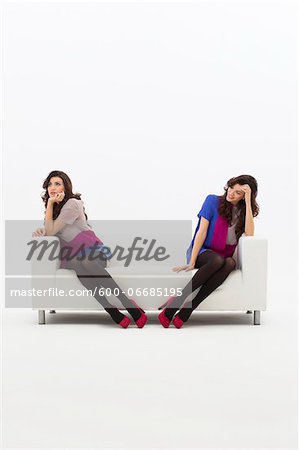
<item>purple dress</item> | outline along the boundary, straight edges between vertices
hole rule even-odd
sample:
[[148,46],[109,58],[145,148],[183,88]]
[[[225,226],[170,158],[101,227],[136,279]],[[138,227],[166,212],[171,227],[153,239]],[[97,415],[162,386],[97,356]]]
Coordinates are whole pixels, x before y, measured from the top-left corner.
[[104,246],[102,240],[98,237],[96,235],[87,222],[84,212],[83,201],[71,197],[63,206],[58,217],[65,225],[57,234],[60,240],[60,256],[61,264],[60,268],[66,268],[68,259],[70,259],[76,255],[80,256],[83,254],[88,255],[93,249],[95,252],[104,252],[108,259],[110,259],[111,254],[108,248]]

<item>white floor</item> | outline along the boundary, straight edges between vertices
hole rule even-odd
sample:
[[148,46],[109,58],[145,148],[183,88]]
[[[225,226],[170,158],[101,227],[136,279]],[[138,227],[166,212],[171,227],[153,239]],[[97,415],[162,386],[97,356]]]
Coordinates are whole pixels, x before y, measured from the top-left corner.
[[217,313],[195,312],[188,323],[181,331],[174,328],[163,329],[157,320],[157,313],[149,313],[149,324],[143,329],[132,327],[124,330],[113,324],[105,312],[93,313],[82,312],[46,314],[47,325],[37,325],[37,312],[24,309],[3,309],[3,416],[4,448],[51,448],[55,449],[84,448],[239,448],[243,449],[272,448],[297,449],[297,317],[285,307],[282,311],[271,309],[261,314],[261,326],[252,326],[252,316],[244,313]]

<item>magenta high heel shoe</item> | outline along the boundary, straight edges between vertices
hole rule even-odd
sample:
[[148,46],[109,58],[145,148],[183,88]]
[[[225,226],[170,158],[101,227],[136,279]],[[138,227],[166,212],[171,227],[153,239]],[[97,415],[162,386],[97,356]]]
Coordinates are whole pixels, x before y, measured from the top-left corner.
[[164,328],[168,328],[171,322],[165,315],[165,312],[166,308],[170,306],[173,301],[176,297],[172,296],[168,298],[168,299],[165,303],[158,308],[158,309],[162,309],[160,308],[164,307],[163,311],[158,315],[158,319]]
[[117,323],[124,328],[127,328],[130,324],[131,323],[130,319],[126,316],[125,315],[121,322]]
[[172,296],[168,298],[168,299],[165,303],[158,308],[159,310],[163,307],[163,311],[158,315],[158,319],[164,328],[168,328],[170,324],[171,320],[168,319],[165,315],[165,309],[170,306],[173,301],[176,297],[174,296]]
[[147,323],[148,319],[146,315],[144,310],[140,307],[139,306],[135,301],[131,299],[131,300],[135,305],[141,312],[141,316],[135,322],[138,327],[139,328],[143,328],[146,323]]
[[147,323],[148,319],[145,313],[142,313],[140,318],[135,321],[136,325],[137,323],[138,328],[143,328],[143,326]]
[[166,328],[168,328],[170,324],[171,321],[165,316],[165,310],[164,310],[158,315],[158,319],[163,327]]
[[181,320],[181,318],[177,315],[179,314],[175,315],[174,320],[173,318],[173,323],[175,326],[175,327],[179,329],[180,328],[184,325],[185,322]]

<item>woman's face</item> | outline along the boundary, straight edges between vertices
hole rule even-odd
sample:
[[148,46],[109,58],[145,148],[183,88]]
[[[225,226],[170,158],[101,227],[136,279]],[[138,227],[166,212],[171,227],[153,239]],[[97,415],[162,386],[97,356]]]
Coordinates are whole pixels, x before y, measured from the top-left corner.
[[52,197],[59,193],[64,192],[64,187],[63,180],[59,177],[52,177],[49,182],[47,190],[50,197]]
[[232,187],[228,187],[226,198],[226,200],[234,205],[236,205],[239,201],[245,197],[245,193],[242,189],[242,185],[238,184],[237,184]]

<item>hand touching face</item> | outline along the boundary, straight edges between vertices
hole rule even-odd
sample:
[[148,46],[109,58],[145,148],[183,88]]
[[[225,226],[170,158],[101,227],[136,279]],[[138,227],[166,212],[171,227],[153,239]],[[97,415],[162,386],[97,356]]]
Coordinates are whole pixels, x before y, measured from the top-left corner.
[[248,184],[240,185],[241,184],[237,184],[232,187],[228,187],[227,191],[226,200],[234,205],[236,205],[239,201],[244,199],[247,203],[248,199],[250,201],[251,192],[251,188]]
[[251,197],[251,189],[249,185],[247,184],[243,184],[245,185],[241,185],[241,188],[244,193],[244,195],[245,201],[249,201],[250,203]]
[[64,197],[65,197],[65,193],[64,192],[60,192],[60,193],[55,194],[49,198],[49,202],[50,201],[53,203],[61,203],[59,202],[63,201]]
[[59,203],[63,200],[65,195],[64,188],[63,180],[59,177],[52,177],[50,180],[47,188],[49,196],[49,201],[52,203]]

